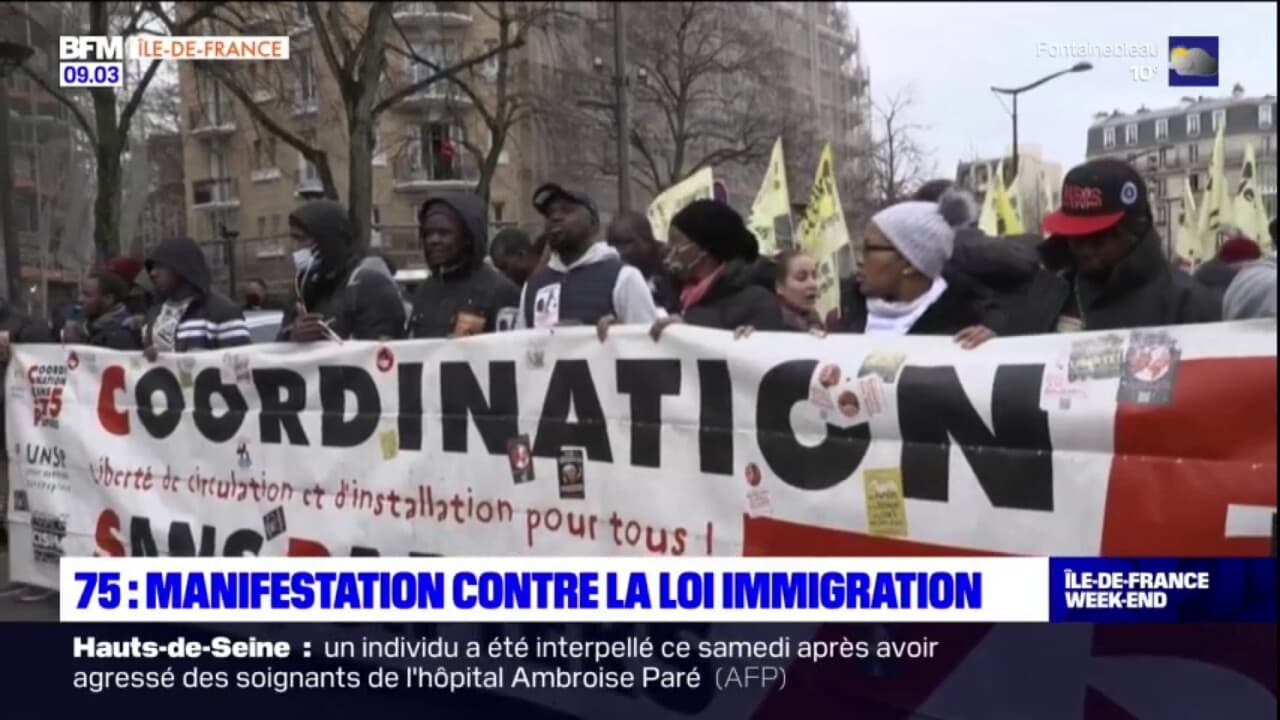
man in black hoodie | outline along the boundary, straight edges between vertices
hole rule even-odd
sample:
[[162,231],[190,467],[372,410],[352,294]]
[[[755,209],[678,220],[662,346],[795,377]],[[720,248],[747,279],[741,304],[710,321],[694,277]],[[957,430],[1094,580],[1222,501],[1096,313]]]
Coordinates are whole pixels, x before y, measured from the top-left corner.
[[1098,159],[1073,168],[1063,181],[1062,208],[1046,217],[1042,226],[1050,239],[1040,247],[1048,268],[1057,273],[1063,282],[1028,300],[1046,311],[1040,314],[1047,320],[1036,332],[1122,329],[1219,321],[1222,313],[1221,298],[1194,281],[1188,274],[1171,267],[1164,254],[1155,228],[1143,179],[1128,163],[1110,159]]
[[487,210],[483,199],[471,193],[443,193],[426,201],[419,211],[419,238],[431,274],[419,287],[413,300],[413,309],[409,324],[409,336],[413,338],[461,337],[510,329],[514,327],[519,304],[519,291],[513,282],[485,261],[487,249]]
[[365,257],[355,246],[347,212],[340,203],[330,200],[314,200],[306,203],[289,216],[290,233],[297,247],[294,253],[298,304],[286,309],[279,340],[307,342],[329,339],[385,340],[403,338],[405,333],[405,308],[392,276],[384,261],[374,256]]
[[185,352],[250,345],[251,337],[239,306],[232,300],[211,289],[211,274],[202,250],[194,241],[185,238],[161,241],[145,263],[155,288],[157,303],[148,312],[142,335],[143,345],[148,356],[154,358],[156,352]]
[[141,349],[140,339],[134,329],[130,314],[124,303],[131,293],[129,283],[114,273],[105,270],[91,274],[81,285],[81,304],[86,319],[82,325],[69,327],[63,338],[65,342],[86,344],[92,346],[124,351]]

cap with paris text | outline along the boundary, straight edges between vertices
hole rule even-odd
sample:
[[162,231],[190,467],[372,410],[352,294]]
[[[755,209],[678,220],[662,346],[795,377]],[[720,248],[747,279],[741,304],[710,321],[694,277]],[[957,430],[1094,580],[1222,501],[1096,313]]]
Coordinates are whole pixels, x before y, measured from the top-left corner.
[[1113,227],[1126,217],[1145,214],[1150,215],[1146,186],[1141,176],[1128,162],[1112,159],[1098,159],[1079,165],[1068,172],[1063,182],[1061,194],[1061,208],[1044,218],[1042,229],[1047,236],[1082,236],[1095,234]]

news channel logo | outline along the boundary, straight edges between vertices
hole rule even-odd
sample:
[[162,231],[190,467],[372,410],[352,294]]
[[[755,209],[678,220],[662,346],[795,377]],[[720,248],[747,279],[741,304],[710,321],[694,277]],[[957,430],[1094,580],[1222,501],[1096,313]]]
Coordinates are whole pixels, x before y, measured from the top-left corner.
[[1169,36],[1169,86],[1186,86],[1217,87],[1219,83],[1219,40],[1217,36]]

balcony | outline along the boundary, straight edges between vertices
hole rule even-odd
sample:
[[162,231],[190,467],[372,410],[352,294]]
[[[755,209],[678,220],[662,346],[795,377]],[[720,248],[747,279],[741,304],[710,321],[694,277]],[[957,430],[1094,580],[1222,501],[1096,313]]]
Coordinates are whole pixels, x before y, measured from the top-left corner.
[[[412,113],[427,113],[471,107],[472,102],[469,96],[453,88],[447,80],[440,80],[429,85],[420,91],[405,97],[395,106],[405,112]],[[414,76],[420,75],[415,72],[411,75],[409,83],[417,82]],[[428,75],[424,72],[421,76],[424,80]],[[426,66],[417,65],[422,68],[426,72]]]
[[409,193],[448,190],[471,190],[478,184],[479,174],[473,163],[463,161],[461,157],[457,156],[447,163],[437,159],[432,160],[416,155],[396,157],[393,167],[393,187],[395,191]]
[[211,178],[192,182],[192,209],[199,210],[210,210],[239,207],[240,203],[238,195],[238,184],[235,178]]
[[299,197],[305,198],[322,197],[324,192],[323,185],[317,174],[313,169],[307,172],[302,170],[294,170],[295,193]]
[[393,15],[398,24],[406,28],[435,28],[456,29],[468,27],[473,22],[469,3],[463,2],[397,2]]
[[232,107],[227,102],[209,107],[195,107],[189,108],[188,127],[190,134],[194,137],[211,137],[227,135],[233,133],[236,129],[235,117]]

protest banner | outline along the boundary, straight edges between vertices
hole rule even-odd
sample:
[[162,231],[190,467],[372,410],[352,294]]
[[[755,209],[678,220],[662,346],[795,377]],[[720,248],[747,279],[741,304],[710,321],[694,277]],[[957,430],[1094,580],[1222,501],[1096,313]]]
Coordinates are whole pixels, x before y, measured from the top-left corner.
[[715,183],[712,168],[705,167],[660,193],[651,203],[647,214],[655,236],[661,242],[667,242],[667,235],[671,220],[678,211],[698,199],[714,199]]
[[736,342],[729,333],[677,326],[655,344],[641,328],[620,328],[602,345],[589,329],[523,332],[452,341],[359,343],[303,348],[269,345],[159,359],[84,347],[17,346],[6,375],[11,487],[9,522],[13,578],[54,588],[59,557],[70,555],[667,555],[1266,555],[1276,497],[1276,351],[1274,322],[1000,339],[966,353],[946,338],[776,337],[764,332]]
[[782,140],[778,137],[771,153],[769,164],[751,209],[750,226],[759,241],[761,255],[773,256],[785,245],[790,245],[792,241],[792,218]]
[[838,269],[836,265],[836,253],[851,242],[838,192],[832,145],[827,142],[820,157],[808,204],[799,229],[800,246],[814,256],[816,262],[819,288],[817,307],[820,317],[825,318],[831,312],[839,308],[840,295]]

